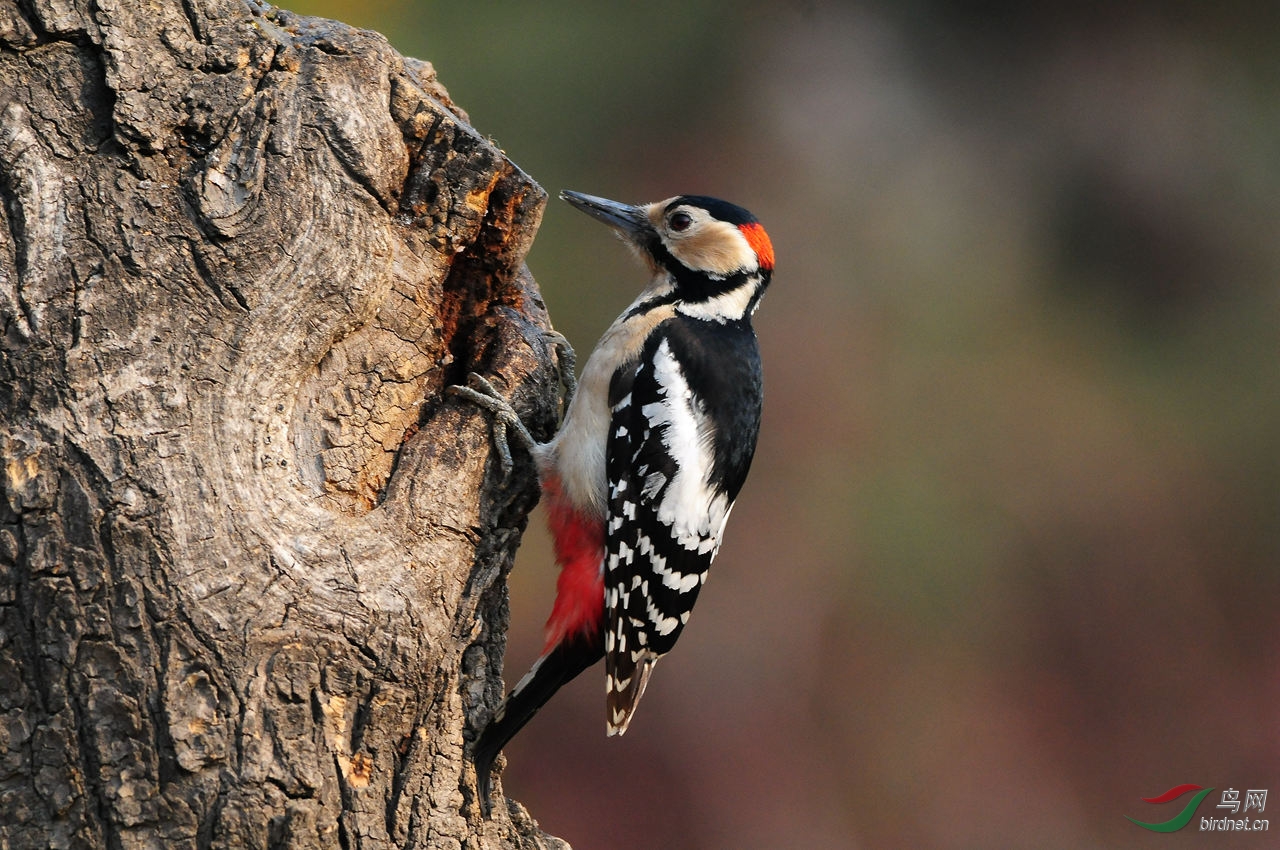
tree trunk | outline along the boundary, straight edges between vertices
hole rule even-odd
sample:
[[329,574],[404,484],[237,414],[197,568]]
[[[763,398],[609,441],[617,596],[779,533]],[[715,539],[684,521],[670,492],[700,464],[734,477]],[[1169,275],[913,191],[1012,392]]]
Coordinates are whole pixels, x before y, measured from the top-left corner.
[[544,434],[556,415],[555,361],[542,336],[548,319],[522,260],[539,222],[546,193],[466,124],[426,63],[398,56],[379,35],[238,0],[0,0],[0,446],[0,848],[472,848],[558,846],[515,804],[482,821],[467,747],[498,698],[506,622],[505,575],[537,491],[527,461],[504,481],[492,452],[489,416],[442,393],[472,370],[488,373]]

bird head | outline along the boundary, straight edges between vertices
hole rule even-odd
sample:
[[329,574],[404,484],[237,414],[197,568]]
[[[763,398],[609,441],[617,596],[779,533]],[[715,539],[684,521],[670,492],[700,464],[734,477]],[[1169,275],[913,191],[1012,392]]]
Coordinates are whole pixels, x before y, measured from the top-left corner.
[[728,202],[707,196],[683,195],[650,204],[630,205],[566,190],[559,196],[581,211],[612,227],[658,277],[667,280],[672,299],[693,303],[704,302],[750,286],[752,306],[769,279],[774,265],[773,247],[762,225],[749,211]]

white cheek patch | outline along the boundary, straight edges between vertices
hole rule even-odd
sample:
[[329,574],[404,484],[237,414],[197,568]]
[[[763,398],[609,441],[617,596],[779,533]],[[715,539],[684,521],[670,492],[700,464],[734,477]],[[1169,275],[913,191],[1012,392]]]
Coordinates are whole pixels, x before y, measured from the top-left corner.
[[707,217],[697,221],[691,227],[687,236],[680,234],[664,234],[662,238],[666,248],[674,257],[690,269],[703,272],[720,279],[739,272],[756,270],[758,263],[756,253],[739,228],[732,224]]

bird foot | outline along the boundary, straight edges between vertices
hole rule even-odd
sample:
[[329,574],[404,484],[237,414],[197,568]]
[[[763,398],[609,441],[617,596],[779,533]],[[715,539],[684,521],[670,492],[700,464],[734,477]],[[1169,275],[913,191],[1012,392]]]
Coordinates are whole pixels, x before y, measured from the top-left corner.
[[[454,385],[447,388],[448,393],[467,400],[491,412],[494,416],[493,428],[495,444],[504,478],[509,476],[514,466],[508,437],[513,434],[525,449],[531,451],[538,443],[521,420],[511,404],[487,379],[476,373],[468,373],[468,386]],[[555,351],[559,381],[563,389],[561,413],[565,413],[576,391],[576,354],[566,337],[553,329],[542,333],[544,341]]]
[[537,443],[510,403],[488,380],[476,373],[469,373],[468,386],[454,385],[448,387],[447,392],[458,397],[463,398],[493,413],[493,436],[504,479],[509,476],[514,466],[508,438],[513,434],[526,450],[531,450]]
[[576,370],[576,353],[566,337],[554,330],[549,330],[542,333],[544,341],[555,350],[557,362],[557,369],[563,390],[562,399],[562,411],[566,411],[576,392],[577,385]]

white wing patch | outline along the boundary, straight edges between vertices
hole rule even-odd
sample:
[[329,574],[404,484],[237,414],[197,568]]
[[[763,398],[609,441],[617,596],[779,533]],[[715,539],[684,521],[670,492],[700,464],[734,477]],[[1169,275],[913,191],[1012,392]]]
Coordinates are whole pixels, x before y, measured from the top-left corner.
[[651,484],[668,484],[667,489],[656,506],[658,520],[671,528],[673,538],[684,548],[701,553],[713,552],[717,549],[730,507],[728,497],[711,485],[709,478],[713,463],[711,448],[713,436],[711,419],[695,399],[679,364],[665,338],[659,345],[653,359],[654,376],[662,394],[661,400],[643,406],[641,412],[652,429],[662,428],[663,445],[675,462],[675,474],[669,482],[646,481],[644,491],[648,496]]

